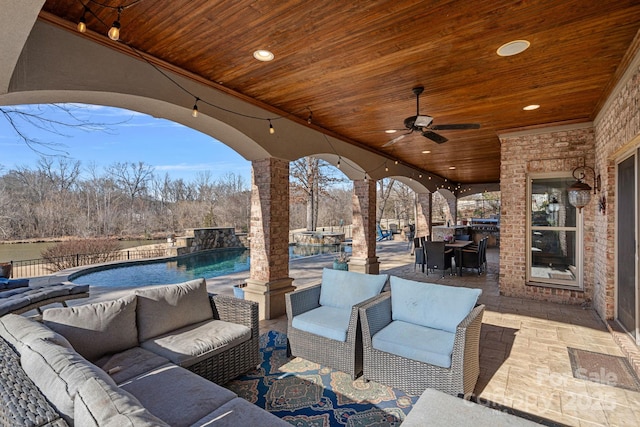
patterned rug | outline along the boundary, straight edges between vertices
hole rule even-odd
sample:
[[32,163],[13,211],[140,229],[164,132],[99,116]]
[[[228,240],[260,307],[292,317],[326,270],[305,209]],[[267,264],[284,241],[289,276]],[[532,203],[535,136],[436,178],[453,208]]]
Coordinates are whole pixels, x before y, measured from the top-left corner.
[[353,382],[347,374],[298,358],[289,359],[286,355],[286,335],[271,330],[260,337],[261,364],[258,369],[225,385],[239,396],[263,408],[293,425],[300,427],[328,427],[335,426],[362,427],[369,426],[382,427],[399,425],[419,397],[372,382],[366,383],[360,378]]
[[629,362],[625,357],[616,356],[594,352],[573,348],[568,348],[569,357],[574,378],[578,378],[633,391],[640,391],[640,382]]

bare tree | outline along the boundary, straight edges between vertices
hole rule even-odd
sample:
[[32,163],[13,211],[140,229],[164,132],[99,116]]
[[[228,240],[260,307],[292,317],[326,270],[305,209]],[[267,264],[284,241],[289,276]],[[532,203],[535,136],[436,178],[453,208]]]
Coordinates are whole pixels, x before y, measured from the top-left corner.
[[318,216],[320,201],[322,197],[326,197],[328,189],[334,184],[345,181],[344,179],[331,174],[328,171],[329,164],[314,157],[305,157],[292,162],[290,167],[291,195],[291,199],[292,203],[306,203],[306,227],[308,231],[315,231],[318,224]]
[[384,178],[378,181],[378,188],[379,186],[378,194],[376,219],[376,223],[380,223],[385,213],[387,202],[392,193],[392,190],[396,181],[395,179]]
[[100,123],[82,117],[88,110],[84,104],[62,103],[49,104],[0,106],[0,115],[10,124],[19,140],[23,141],[31,150],[45,156],[68,156],[63,144],[39,139],[30,135],[30,130],[37,129],[61,136],[69,136],[69,132],[78,130],[86,132],[93,132],[98,131],[110,133],[112,126],[128,122],[128,120],[110,123]]

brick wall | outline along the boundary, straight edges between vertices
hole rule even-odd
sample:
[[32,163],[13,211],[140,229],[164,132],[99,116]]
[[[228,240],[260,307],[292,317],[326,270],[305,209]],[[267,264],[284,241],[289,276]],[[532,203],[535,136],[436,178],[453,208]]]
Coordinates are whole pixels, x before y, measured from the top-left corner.
[[289,162],[281,159],[271,158],[252,162],[252,175],[250,245],[251,250],[250,271],[251,279],[258,281],[267,282],[288,277],[289,254],[288,249],[289,221]]
[[353,181],[352,207],[353,209],[353,233],[352,253],[353,257],[366,259],[375,256],[376,240],[376,180],[366,179],[368,180],[357,180]]
[[584,255],[584,292],[543,286],[531,286],[526,284],[526,259],[530,249],[526,247],[527,183],[528,174],[543,172],[570,172],[577,166],[583,164],[590,166],[594,164],[594,151],[595,147],[594,130],[591,126],[557,127],[529,134],[523,133],[501,136],[501,218],[500,241],[500,272],[499,285],[501,294],[564,303],[576,304],[591,300],[593,296],[593,269],[588,267],[593,266],[593,221],[596,202],[592,201],[588,206],[583,209],[585,250]]
[[594,307],[603,319],[613,319],[615,314],[615,292],[616,252],[615,241],[616,163],[625,152],[631,152],[640,146],[640,70],[639,61],[640,51],[637,51],[627,74],[596,119],[595,124],[596,168],[602,175],[602,194],[606,197],[606,213],[598,212],[595,223],[594,250],[595,254],[594,275],[595,284]]

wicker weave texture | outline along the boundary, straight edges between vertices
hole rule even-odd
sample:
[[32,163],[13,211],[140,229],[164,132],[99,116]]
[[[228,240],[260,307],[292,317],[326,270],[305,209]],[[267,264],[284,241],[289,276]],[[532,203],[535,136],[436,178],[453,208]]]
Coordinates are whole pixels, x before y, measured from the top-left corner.
[[363,337],[363,375],[365,379],[370,380],[403,390],[410,394],[419,395],[427,388],[433,388],[455,396],[462,394],[466,396],[473,393],[479,374],[479,343],[481,324],[485,306],[477,305],[457,327],[452,356],[452,363],[450,368],[444,368],[410,359],[393,354],[377,350],[372,345],[372,337],[391,321],[391,306],[390,295],[385,298],[375,301],[361,308],[360,313]]
[[260,364],[259,343],[258,303],[226,296],[210,294],[210,300],[213,310],[215,319],[244,325],[251,329],[251,338],[247,341],[216,355],[188,367],[189,370],[217,384],[222,385],[238,376],[256,368]]
[[319,307],[320,285],[309,287],[285,295],[288,321],[287,337],[292,355],[347,373],[354,379],[362,373],[362,336],[359,318],[359,307],[380,297],[376,296],[352,307],[346,341],[342,342],[297,329],[292,326],[293,317],[310,310]]
[[7,342],[0,338],[0,425],[9,427],[24,426],[67,426],[66,422],[56,412],[40,391],[21,368],[19,357]]

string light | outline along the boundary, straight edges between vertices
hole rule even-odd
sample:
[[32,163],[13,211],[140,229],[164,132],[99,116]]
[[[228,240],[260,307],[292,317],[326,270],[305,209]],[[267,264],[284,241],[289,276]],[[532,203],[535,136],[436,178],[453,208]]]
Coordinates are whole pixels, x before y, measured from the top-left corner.
[[86,23],[86,13],[88,9],[85,5],[83,12],[83,13],[77,25],[77,30],[81,33],[85,33],[87,28]]
[[309,108],[309,112],[310,110],[307,120],[307,122],[310,126],[312,123],[312,112]]
[[389,170],[388,165],[387,167],[386,159],[385,161],[385,165],[384,163],[385,168],[385,172],[388,172]]
[[197,104],[200,98],[196,97],[192,112],[192,117],[197,118],[198,116],[198,108]]
[[274,134],[275,132],[275,130],[272,124],[271,119],[268,120],[269,124],[269,132],[270,134]]
[[338,157],[337,168],[340,169],[341,167],[341,157]]
[[111,27],[108,32],[108,35],[110,39],[114,41],[118,41],[119,39],[120,30],[121,26],[120,22],[121,14],[123,7],[121,6],[116,10],[118,10],[118,14],[117,18],[113,23]]

